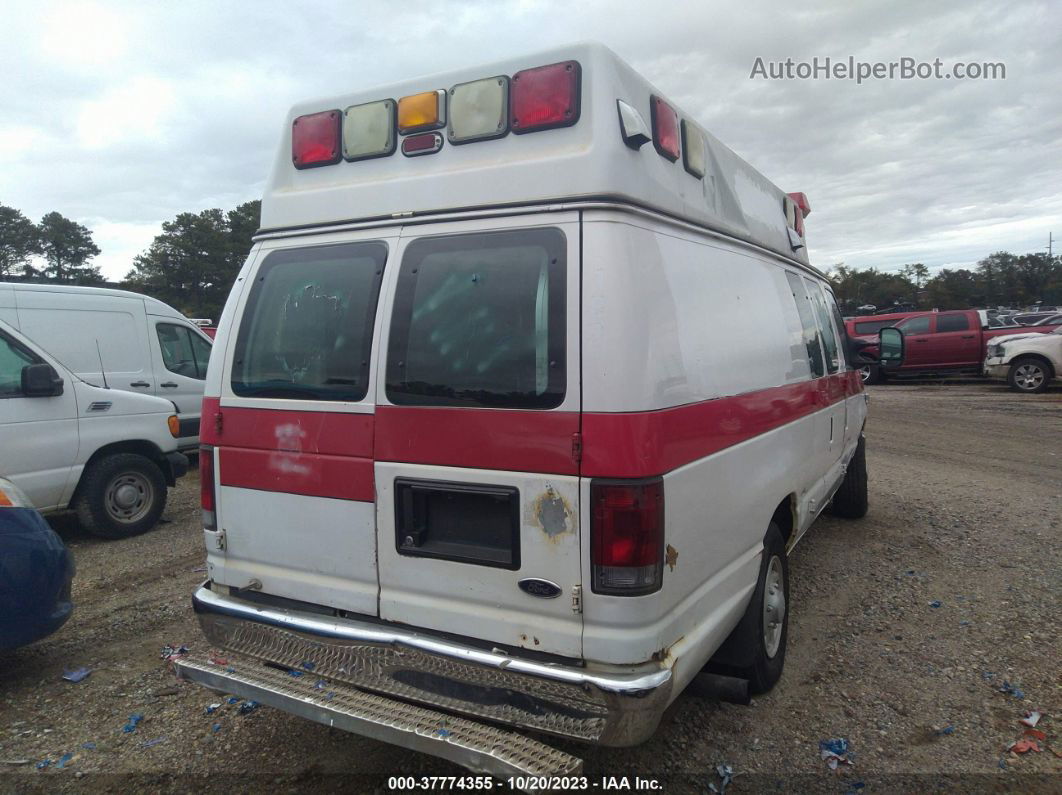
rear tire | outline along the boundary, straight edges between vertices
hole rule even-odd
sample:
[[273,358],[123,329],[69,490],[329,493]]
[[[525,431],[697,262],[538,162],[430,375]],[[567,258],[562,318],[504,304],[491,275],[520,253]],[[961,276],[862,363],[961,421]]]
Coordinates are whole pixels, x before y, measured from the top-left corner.
[[772,521],[765,536],[759,574],[753,596],[740,622],[705,669],[710,672],[747,680],[750,694],[767,693],[780,679],[784,665],[788,635],[789,575],[785,544],[778,525]]
[[864,365],[860,370],[862,380],[864,385],[872,385],[884,382],[885,377],[879,365]]
[[1016,391],[1029,394],[1043,392],[1047,387],[1054,374],[1049,366],[1044,361],[1034,357],[1022,357],[1012,363],[1008,371],[1007,381],[1011,388]]
[[167,486],[162,471],[152,460],[138,454],[120,453],[102,458],[94,462],[83,476],[75,507],[80,525],[94,535],[109,539],[127,538],[145,532],[155,525],[164,510],[167,498]]
[[861,434],[858,441],[856,451],[848,465],[844,479],[834,496],[829,510],[833,515],[850,519],[858,519],[864,517],[868,510],[868,475],[865,451],[865,437]]

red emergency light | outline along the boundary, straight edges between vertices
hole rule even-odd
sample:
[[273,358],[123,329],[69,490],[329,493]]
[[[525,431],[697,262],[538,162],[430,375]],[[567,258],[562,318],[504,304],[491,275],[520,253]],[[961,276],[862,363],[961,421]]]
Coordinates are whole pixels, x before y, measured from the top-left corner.
[[793,201],[797,209],[794,222],[794,230],[802,239],[804,236],[804,218],[811,213],[809,201],[803,192],[793,192],[786,195]]
[[331,165],[339,162],[341,156],[340,147],[340,123],[341,115],[339,110],[331,110],[297,117],[292,124],[292,158],[295,168],[304,169],[313,167]]
[[659,154],[673,163],[678,159],[680,152],[678,115],[674,109],[660,97],[652,95],[650,104],[654,146]]
[[523,70],[514,75],[511,82],[510,101],[511,128],[515,135],[573,125],[578,121],[580,113],[580,92],[581,74],[580,65],[575,61],[566,61],[550,65]]

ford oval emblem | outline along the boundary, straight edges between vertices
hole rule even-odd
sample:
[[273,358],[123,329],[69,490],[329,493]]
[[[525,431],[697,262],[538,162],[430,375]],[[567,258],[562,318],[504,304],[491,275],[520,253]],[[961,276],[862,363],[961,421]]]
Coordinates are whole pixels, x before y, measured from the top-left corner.
[[558,597],[562,591],[561,587],[554,583],[543,579],[533,578],[528,578],[519,581],[518,585],[521,590],[532,596],[549,599]]

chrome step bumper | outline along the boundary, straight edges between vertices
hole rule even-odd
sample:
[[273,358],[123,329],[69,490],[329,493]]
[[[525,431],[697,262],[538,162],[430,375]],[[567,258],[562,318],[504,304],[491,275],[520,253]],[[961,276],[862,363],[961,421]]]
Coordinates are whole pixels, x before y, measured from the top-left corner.
[[208,655],[192,654],[174,660],[174,667],[180,678],[282,710],[325,725],[452,761],[474,772],[505,778],[511,776],[538,777],[578,775],[582,768],[582,760],[522,735],[370,693],[342,684],[323,680],[308,671],[297,677],[284,670],[264,665],[261,661],[228,655],[224,666],[211,663]]
[[671,669],[659,663],[601,669],[539,661],[494,649],[490,651],[429,635],[410,627],[309,613],[249,602],[205,584],[193,595],[193,605],[206,638],[217,648],[296,670],[305,661],[311,661],[318,676],[362,690],[473,718],[608,746],[627,746],[643,742],[653,733],[671,697]]

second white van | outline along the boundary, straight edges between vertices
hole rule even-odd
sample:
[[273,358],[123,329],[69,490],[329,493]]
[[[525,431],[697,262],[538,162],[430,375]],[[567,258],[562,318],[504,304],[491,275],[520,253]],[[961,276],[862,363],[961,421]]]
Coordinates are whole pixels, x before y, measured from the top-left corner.
[[167,398],[175,405],[180,423],[179,449],[195,453],[198,446],[200,407],[212,340],[180,312],[158,300],[137,293],[115,289],[46,284],[0,283],[0,318],[44,348],[74,373],[91,384]]

